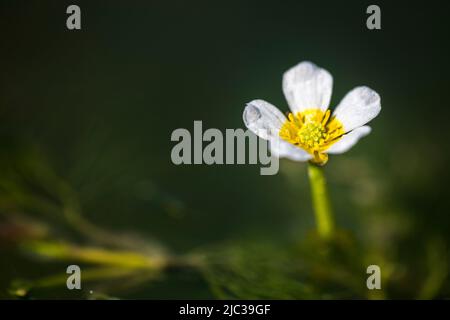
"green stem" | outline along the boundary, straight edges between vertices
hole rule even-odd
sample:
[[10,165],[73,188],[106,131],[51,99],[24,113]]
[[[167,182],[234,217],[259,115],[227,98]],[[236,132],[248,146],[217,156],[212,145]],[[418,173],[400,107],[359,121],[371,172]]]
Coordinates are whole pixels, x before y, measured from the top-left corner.
[[324,239],[329,239],[332,235],[334,231],[334,224],[333,215],[330,203],[326,185],[326,181],[325,177],[323,173],[323,168],[316,165],[312,163],[308,163],[308,174],[310,182],[312,199],[313,205],[317,226],[317,230],[320,237]]

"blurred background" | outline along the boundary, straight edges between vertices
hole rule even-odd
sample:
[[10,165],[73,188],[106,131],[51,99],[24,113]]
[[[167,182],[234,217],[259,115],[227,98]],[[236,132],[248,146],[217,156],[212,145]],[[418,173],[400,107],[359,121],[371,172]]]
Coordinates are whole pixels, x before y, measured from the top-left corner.
[[[382,30],[369,31],[366,27],[368,1],[204,1],[134,2],[88,1],[4,1],[0,5],[1,60],[0,123],[0,298],[278,298],[446,298],[450,297],[449,258],[450,230],[448,148],[450,108],[448,102],[449,46],[448,5],[443,1],[380,3]],[[282,159],[278,176],[260,176],[259,165],[173,165],[170,158],[172,130],[180,127],[193,131],[193,120],[202,120],[204,128],[243,128],[242,113],[245,103],[259,97],[289,111],[281,90],[282,73],[302,60],[309,60],[330,71],[334,78],[332,107],[355,86],[367,85],[382,95],[382,113],[370,124],[374,131],[347,154],[331,157],[325,168],[339,232],[332,244],[317,242],[305,164]],[[369,291],[366,287],[366,267],[372,263],[381,266],[383,290]],[[66,7],[72,3],[81,7],[82,30],[69,32],[66,27]],[[82,271],[82,291],[66,289],[67,265],[78,264]]]

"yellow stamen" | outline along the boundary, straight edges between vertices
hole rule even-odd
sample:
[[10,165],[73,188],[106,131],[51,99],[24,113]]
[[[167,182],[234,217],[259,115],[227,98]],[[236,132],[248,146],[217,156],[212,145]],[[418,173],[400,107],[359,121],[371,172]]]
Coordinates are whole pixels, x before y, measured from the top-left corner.
[[325,113],[325,114],[322,121],[322,125],[325,126],[330,117],[330,110],[327,110]]
[[305,150],[313,156],[312,162],[322,165],[326,163],[329,157],[324,152],[333,144],[340,139],[344,132],[343,126],[335,117],[331,117],[329,109],[325,112],[319,109],[307,109],[295,115],[291,113],[288,115],[288,119],[283,125],[279,132],[280,137],[284,140],[292,144]]

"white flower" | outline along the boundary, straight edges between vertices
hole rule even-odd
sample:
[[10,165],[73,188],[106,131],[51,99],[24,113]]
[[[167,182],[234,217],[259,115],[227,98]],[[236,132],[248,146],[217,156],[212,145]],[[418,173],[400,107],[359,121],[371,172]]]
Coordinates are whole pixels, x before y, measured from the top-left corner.
[[282,87],[291,111],[287,117],[271,104],[263,100],[254,100],[246,105],[243,115],[244,123],[249,129],[262,138],[270,141],[271,152],[276,156],[289,158],[298,161],[305,161],[310,160],[318,164],[326,164],[329,154],[339,154],[347,151],[360,139],[371,132],[371,128],[364,125],[377,116],[381,109],[380,96],[373,90],[364,86],[354,88],[341,101],[332,114],[328,109],[332,91],[333,79],[330,73],[310,62],[301,62],[284,73]]

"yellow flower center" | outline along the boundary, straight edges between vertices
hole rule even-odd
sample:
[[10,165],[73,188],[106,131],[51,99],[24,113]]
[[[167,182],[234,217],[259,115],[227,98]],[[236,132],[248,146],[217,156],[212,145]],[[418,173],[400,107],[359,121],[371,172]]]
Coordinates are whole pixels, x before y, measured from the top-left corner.
[[295,114],[290,113],[287,120],[283,125],[279,132],[279,136],[284,140],[292,144],[305,150],[313,156],[312,162],[322,165],[326,163],[329,157],[324,152],[333,144],[340,139],[344,132],[343,125],[334,117],[330,117],[330,111],[328,110],[325,112],[319,109],[308,109],[293,115]]

